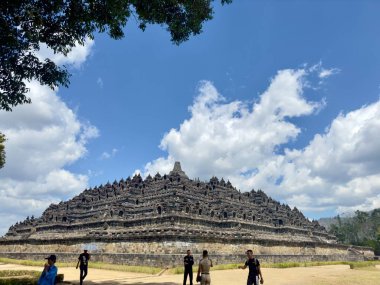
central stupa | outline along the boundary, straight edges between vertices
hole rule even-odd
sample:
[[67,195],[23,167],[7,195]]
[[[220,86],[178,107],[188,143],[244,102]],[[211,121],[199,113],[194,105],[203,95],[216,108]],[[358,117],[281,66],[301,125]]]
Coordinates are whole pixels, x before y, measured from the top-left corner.
[[311,222],[299,211],[272,199],[260,190],[242,193],[232,186],[230,182],[213,177],[207,182],[189,179],[181,167],[180,162],[175,162],[173,170],[167,175],[162,176],[158,173],[152,178],[149,174],[145,180],[138,174],[131,178],[85,190],[79,195],[68,201],[50,205],[39,218],[29,218],[11,227],[5,237],[9,240],[59,241],[65,239],[88,240],[136,240],[150,238],[169,239],[173,236],[177,240],[191,240],[229,239],[253,239],[257,242],[264,241],[309,242],[334,243],[334,237],[330,235],[315,221]]
[[[247,248],[251,248],[261,259],[270,262],[281,261],[332,260],[347,260],[352,252],[348,251],[349,247],[335,243],[336,239],[315,221],[310,221],[296,208],[291,209],[288,205],[282,204],[269,197],[261,190],[241,193],[228,181],[214,177],[208,181],[190,180],[182,169],[180,163],[176,162],[172,171],[162,176],[158,173],[153,177],[149,175],[144,179],[138,174],[133,177],[87,189],[77,196],[67,201],[50,205],[39,218],[31,217],[10,227],[6,235],[0,239],[0,256],[27,259],[41,259],[48,253],[57,253],[61,259],[71,260],[76,258],[77,252],[84,248],[90,249],[96,261],[139,265],[146,264],[154,266],[182,265],[182,255],[189,247],[197,255],[207,248],[213,255],[217,263],[235,263],[241,261]],[[374,254],[370,249],[360,249],[366,251],[366,255]],[[362,260],[363,256],[353,256]]]

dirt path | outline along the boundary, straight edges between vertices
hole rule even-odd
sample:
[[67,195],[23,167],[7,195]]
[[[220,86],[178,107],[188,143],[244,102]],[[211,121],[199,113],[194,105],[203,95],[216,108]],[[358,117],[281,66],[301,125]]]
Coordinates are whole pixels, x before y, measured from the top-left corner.
[[[334,266],[326,266],[314,267],[281,269],[267,268],[262,268],[265,284],[272,285],[345,285],[349,284],[362,285],[380,285],[380,266],[370,269],[353,270],[345,265],[338,265]],[[97,284],[110,285],[132,284],[133,285],[182,285],[182,275],[170,275],[154,276],[145,274],[120,272],[107,270],[91,269],[90,267],[88,276],[85,281],[84,285],[93,285]],[[246,278],[249,271],[237,270],[212,271],[211,276],[213,285],[233,285],[246,284]],[[64,274],[66,281],[71,281],[75,284],[79,284],[78,280],[79,276],[79,271],[74,268],[60,268],[58,272]],[[42,270],[38,267],[20,266],[21,265],[0,264],[0,270]]]

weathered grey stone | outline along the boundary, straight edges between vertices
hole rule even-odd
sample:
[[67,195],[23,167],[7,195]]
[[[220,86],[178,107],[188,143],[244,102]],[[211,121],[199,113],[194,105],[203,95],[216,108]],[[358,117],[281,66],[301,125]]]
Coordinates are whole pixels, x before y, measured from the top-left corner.
[[[57,251],[75,251],[75,245],[94,243],[102,244],[98,249],[97,253],[139,253],[147,248],[162,254],[170,254],[181,253],[189,244],[201,252],[200,246],[210,248],[220,252],[225,250],[217,244],[223,244],[225,249],[230,251],[244,252],[245,246],[256,247],[257,252],[275,254],[294,255],[347,255],[347,247],[338,245],[335,237],[331,235],[315,221],[310,221],[296,208],[292,209],[287,205],[278,202],[269,197],[261,190],[242,193],[222,178],[213,177],[207,182],[189,179],[182,169],[180,163],[176,162],[172,171],[162,176],[158,173],[153,177],[149,175],[145,180],[138,174],[133,177],[87,189],[77,196],[68,201],[50,205],[39,218],[29,218],[12,226],[3,238],[0,238],[0,252],[30,250],[30,245],[42,252],[48,248]],[[175,242],[170,248],[165,244]],[[370,254],[370,250],[365,248],[366,254]],[[140,247],[139,243],[147,246]]]

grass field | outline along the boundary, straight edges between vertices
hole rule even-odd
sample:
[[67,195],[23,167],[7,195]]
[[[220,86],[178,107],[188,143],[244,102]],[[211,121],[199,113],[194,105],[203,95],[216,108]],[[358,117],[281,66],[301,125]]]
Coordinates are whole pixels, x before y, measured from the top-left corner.
[[[380,261],[366,261],[356,262],[334,261],[329,262],[295,262],[273,263],[262,263],[261,266],[263,268],[283,268],[306,267],[318,266],[335,265],[349,265],[351,269],[364,268],[371,267],[375,268],[375,265],[380,265]],[[236,269],[244,263],[238,264],[226,264],[214,265],[213,270],[221,270]],[[184,274],[184,267],[174,267],[176,268],[169,269],[168,273],[169,272],[173,274]]]
[[38,271],[24,270],[3,270],[1,271],[0,272],[0,278],[9,277],[25,276],[38,277],[42,273]]
[[37,284],[37,281],[41,273],[41,272],[37,271],[25,270],[4,270],[0,271],[0,285],[32,285]]
[[[295,262],[273,263],[262,263],[262,268],[284,268],[307,267],[317,266],[336,265],[349,265],[351,269],[368,268],[374,268],[375,265],[380,265],[380,261],[345,262],[343,261],[336,261],[332,262]],[[163,270],[162,268],[143,266],[139,266],[121,265],[97,262],[89,262],[89,268],[118,271],[123,272],[131,272],[149,274],[154,275],[159,273]],[[27,266],[42,266],[44,261],[23,260],[4,258],[0,258],[0,263],[15,264]],[[222,264],[214,265],[213,270],[223,270],[236,269],[244,263],[239,264]],[[167,270],[166,273],[171,274],[183,274],[185,269],[181,266]],[[58,262],[57,265],[59,268],[70,267],[76,267],[76,262]],[[194,271],[197,271],[197,266],[194,266]]]
[[[143,266],[116,265],[107,263],[94,262],[89,263],[89,268],[112,270],[126,272],[132,272],[150,274],[157,274],[162,271],[162,268]],[[5,258],[0,258],[0,263],[13,264],[28,266],[37,266],[42,267],[44,263],[43,261],[26,260],[22,260]],[[57,268],[70,267],[75,267],[77,262],[57,262]]]

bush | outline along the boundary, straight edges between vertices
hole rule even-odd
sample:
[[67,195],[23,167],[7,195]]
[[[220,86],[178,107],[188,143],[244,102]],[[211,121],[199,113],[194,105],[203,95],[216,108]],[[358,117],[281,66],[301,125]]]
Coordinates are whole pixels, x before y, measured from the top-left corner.
[[5,271],[0,271],[0,285],[36,285],[41,272],[36,271],[22,270],[3,270]]
[[31,278],[25,277],[16,277],[14,278],[0,279],[0,285],[37,285],[37,282],[38,280],[39,279],[30,277]]

